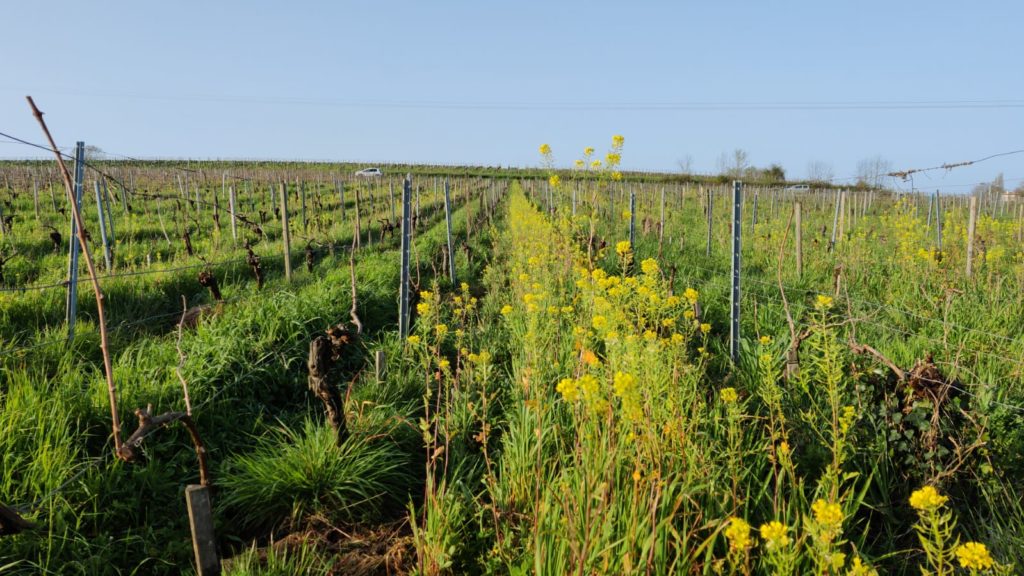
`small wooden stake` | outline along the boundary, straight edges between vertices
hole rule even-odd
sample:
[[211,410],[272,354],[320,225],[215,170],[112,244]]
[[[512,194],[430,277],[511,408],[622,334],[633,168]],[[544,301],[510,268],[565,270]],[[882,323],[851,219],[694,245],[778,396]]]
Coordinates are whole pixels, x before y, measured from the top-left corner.
[[282,233],[283,249],[285,272],[286,280],[290,282],[292,277],[292,270],[290,256],[290,237],[287,202],[287,193],[285,183],[280,183],[280,209],[282,224]]
[[975,238],[976,224],[978,213],[978,201],[977,196],[970,196],[969,207],[969,221],[967,233],[966,266],[966,276],[971,278],[973,271],[974,243]]
[[802,244],[802,212],[800,202],[794,203],[795,241],[796,263],[797,278],[802,278],[803,265]]
[[383,382],[386,375],[386,360],[385,353],[382,349],[375,352],[375,375],[378,383]]
[[198,576],[217,576],[222,572],[216,548],[216,542],[213,529],[213,522],[209,487],[198,485],[188,485],[185,492],[197,572]]

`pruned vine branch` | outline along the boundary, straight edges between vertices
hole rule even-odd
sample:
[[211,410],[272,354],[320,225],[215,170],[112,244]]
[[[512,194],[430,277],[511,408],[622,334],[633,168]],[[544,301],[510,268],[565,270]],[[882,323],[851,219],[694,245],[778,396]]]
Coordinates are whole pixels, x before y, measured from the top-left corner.
[[152,416],[152,404],[144,408],[137,408],[135,412],[140,425],[122,446],[118,454],[121,459],[127,462],[135,462],[138,457],[137,449],[145,438],[157,430],[171,423],[180,422],[185,426],[192,440],[198,459],[200,478],[200,482],[204,487],[209,485],[206,457],[206,450],[193,420],[189,414],[182,412],[167,412],[156,416]]

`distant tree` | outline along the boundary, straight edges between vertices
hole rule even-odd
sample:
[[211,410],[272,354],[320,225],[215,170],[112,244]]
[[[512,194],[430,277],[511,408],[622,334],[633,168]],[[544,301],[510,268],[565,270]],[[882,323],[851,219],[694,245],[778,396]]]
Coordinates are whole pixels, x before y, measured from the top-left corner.
[[816,161],[808,162],[807,171],[807,179],[812,182],[823,183],[829,183],[834,177],[834,172],[831,164],[823,161]]
[[687,176],[692,175],[693,172],[692,167],[693,163],[693,159],[692,155],[688,154],[678,160],[677,163],[679,167],[682,174]]
[[785,182],[786,176],[784,168],[780,164],[774,163],[763,171],[763,181],[775,183]]
[[84,149],[85,158],[86,162],[102,160],[106,159],[106,154],[100,147],[93,145],[86,145]]
[[992,192],[994,193],[1001,194],[1005,192],[1005,183],[1003,173],[1000,172],[992,182]]
[[719,156],[718,162],[718,166],[720,174],[734,178],[739,178],[744,176],[750,166],[748,154],[745,150],[736,148],[731,154],[724,152]]
[[890,161],[880,156],[876,156],[859,161],[857,167],[857,185],[874,188],[882,188],[886,177],[892,170],[892,166]]
[[[976,185],[972,190],[972,194],[984,197],[990,194],[999,195],[1005,193],[1005,182],[1003,174],[999,173],[991,182],[983,182]],[[1020,190],[1020,185],[1017,190]]]

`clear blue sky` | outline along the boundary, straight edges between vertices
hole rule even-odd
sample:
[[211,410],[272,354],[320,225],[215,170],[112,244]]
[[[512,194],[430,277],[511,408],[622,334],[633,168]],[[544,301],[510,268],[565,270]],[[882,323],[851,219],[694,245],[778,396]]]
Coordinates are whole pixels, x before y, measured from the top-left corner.
[[[626,136],[623,169],[678,170],[677,160],[689,155],[697,172],[714,172],[720,153],[742,147],[756,166],[781,163],[792,178],[802,177],[812,159],[831,163],[836,177],[853,176],[859,159],[881,154],[897,169],[933,166],[1024,148],[1023,2],[886,1],[518,2],[465,1],[285,2],[255,1],[87,2],[10,0],[3,6],[0,44],[0,131],[38,141],[42,139],[22,97],[34,95],[62,146],[80,139],[114,153],[146,157],[325,159],[367,162],[398,161],[536,166],[538,144],[550,142],[559,165],[569,166],[587,144],[604,150],[615,132]],[[918,187],[956,191],[1003,171],[1011,187],[1023,181],[1024,153],[950,172],[937,171],[916,178]],[[1010,101],[1012,105],[992,108],[850,109],[848,103]],[[29,148],[0,143],[0,158],[36,155]],[[828,109],[762,109],[796,102]],[[712,109],[693,109],[697,103],[712,103]]]

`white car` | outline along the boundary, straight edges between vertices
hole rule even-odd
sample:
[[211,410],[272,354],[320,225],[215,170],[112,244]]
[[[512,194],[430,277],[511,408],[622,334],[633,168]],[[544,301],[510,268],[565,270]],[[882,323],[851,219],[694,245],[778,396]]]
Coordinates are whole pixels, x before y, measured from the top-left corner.
[[355,176],[370,177],[378,177],[383,175],[380,169],[376,167],[372,167],[370,168],[366,168],[355,172]]

